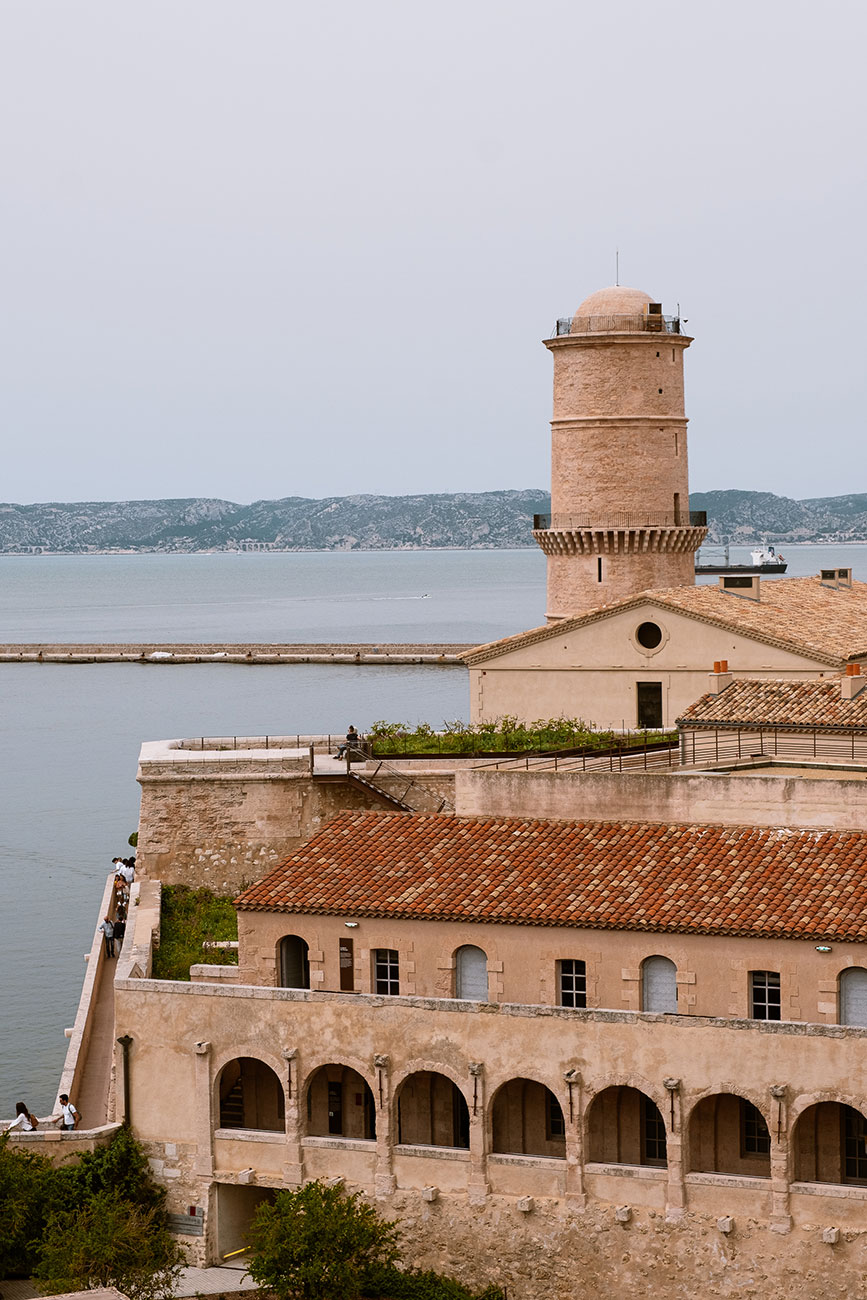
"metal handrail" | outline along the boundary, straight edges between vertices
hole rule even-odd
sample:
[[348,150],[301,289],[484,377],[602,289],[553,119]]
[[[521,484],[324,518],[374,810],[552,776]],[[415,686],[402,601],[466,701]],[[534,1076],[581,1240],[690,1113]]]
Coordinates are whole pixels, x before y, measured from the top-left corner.
[[[402,802],[406,803],[406,796],[410,790],[416,787],[435,797],[437,793],[424,783],[409,775],[404,771],[393,766],[382,759],[378,759],[377,764],[372,772],[365,771],[363,778],[376,785],[375,778],[383,767],[390,775],[403,779],[407,782],[402,795],[392,795]],[[366,760],[371,757],[361,749],[349,747],[345,753],[347,772],[348,777],[352,775],[351,764],[353,754]],[[445,809],[454,810],[454,804],[445,796],[440,796],[440,804],[436,811],[440,812]],[[385,793],[392,794],[391,790]]]
[[566,530],[589,529],[605,529],[671,527],[707,527],[707,511],[655,512],[637,512],[633,511],[579,515],[569,514],[533,514],[533,530],[562,529]]
[[568,335],[593,333],[624,332],[630,333],[642,332],[681,334],[681,317],[656,313],[622,314],[594,316],[558,318],[552,337],[562,337]]

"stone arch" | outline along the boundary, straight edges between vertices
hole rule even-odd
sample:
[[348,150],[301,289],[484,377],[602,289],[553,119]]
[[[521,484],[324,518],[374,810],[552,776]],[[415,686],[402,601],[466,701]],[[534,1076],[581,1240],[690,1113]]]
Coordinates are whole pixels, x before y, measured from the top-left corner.
[[724,1088],[718,1091],[706,1091],[702,1097],[694,1101],[685,1124],[687,1136],[687,1171],[770,1178],[770,1164],[771,1136],[768,1118],[763,1109],[740,1089]]
[[587,1104],[585,1118],[585,1148],[590,1162],[616,1164],[666,1166],[668,1129],[664,1114],[651,1092],[631,1084],[612,1084],[596,1089]]
[[397,1144],[462,1148],[469,1148],[470,1114],[467,1099],[462,1089],[453,1078],[439,1066],[406,1073],[394,1090],[393,1122]]
[[372,1088],[364,1076],[350,1065],[329,1060],[308,1073],[302,1091],[306,1135],[313,1137],[341,1137],[360,1140],[374,1140],[376,1135],[376,1105]]
[[215,1113],[218,1127],[280,1132],[285,1130],[285,1088],[279,1073],[256,1056],[234,1056],[225,1062],[215,1074]]
[[791,1173],[794,1181],[866,1186],[867,1182],[867,1114],[865,1108],[829,1096],[799,1107],[791,1125]]
[[553,1091],[543,1083],[526,1076],[518,1076],[501,1083],[491,1097],[487,1113],[489,1129],[489,1149],[496,1154],[516,1154],[566,1159],[566,1121],[563,1107]]

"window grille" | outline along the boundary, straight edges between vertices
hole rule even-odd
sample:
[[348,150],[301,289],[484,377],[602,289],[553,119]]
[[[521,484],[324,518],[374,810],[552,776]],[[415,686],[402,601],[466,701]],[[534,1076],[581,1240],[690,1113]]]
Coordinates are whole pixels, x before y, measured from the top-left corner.
[[844,1113],[844,1130],[843,1134],[845,1174],[846,1181],[867,1182],[867,1120],[859,1113],[847,1107]]
[[761,1020],[781,1020],[780,976],[778,972],[764,971],[754,971],[750,973],[751,987],[751,1017]]
[[565,1121],[562,1109],[557,1099],[551,1092],[547,1090],[546,1097],[546,1140],[565,1138]]
[[374,964],[375,990],[376,994],[393,995],[399,995],[399,964],[398,951],[389,949],[376,949],[374,955]]
[[666,1164],[667,1156],[666,1136],[664,1122],[660,1113],[654,1102],[642,1093],[641,1101],[642,1141],[643,1164]]
[[764,1118],[759,1110],[750,1102],[742,1100],[741,1105],[742,1137],[743,1155],[768,1155],[770,1151],[770,1135]]
[[564,1007],[585,1008],[587,1004],[586,997],[586,966],[583,960],[564,959],[559,962],[559,981],[560,1003]]

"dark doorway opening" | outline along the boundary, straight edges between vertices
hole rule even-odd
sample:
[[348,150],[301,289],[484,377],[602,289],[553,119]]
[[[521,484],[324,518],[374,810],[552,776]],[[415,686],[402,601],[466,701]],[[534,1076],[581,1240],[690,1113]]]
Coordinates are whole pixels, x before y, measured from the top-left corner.
[[637,724],[640,729],[658,729],[663,727],[662,682],[638,682],[637,687]]

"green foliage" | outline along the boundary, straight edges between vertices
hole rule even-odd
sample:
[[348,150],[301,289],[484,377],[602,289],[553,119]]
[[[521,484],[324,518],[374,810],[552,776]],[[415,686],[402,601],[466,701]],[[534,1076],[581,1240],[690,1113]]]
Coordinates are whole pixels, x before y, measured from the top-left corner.
[[194,964],[237,964],[237,952],[233,950],[203,948],[204,941],[237,940],[237,917],[231,897],[220,896],[205,888],[194,889],[181,885],[164,885],[162,889],[160,943],[154,954],[153,978],[172,980],[190,980],[190,966]]
[[272,1203],[263,1203],[257,1210],[250,1229],[251,1258],[247,1268],[253,1280],[282,1300],[359,1300],[366,1273],[372,1269],[393,1266],[397,1260],[398,1231],[395,1225],[380,1219],[374,1208],[366,1204],[359,1194],[347,1195],[316,1180],[295,1191],[280,1191]]
[[55,1204],[55,1169],[44,1156],[10,1146],[8,1135],[0,1136],[0,1278],[29,1277],[38,1261],[38,1244],[47,1218]]
[[138,832],[134,831],[128,838],[128,843],[132,848],[137,848],[138,842]]
[[183,1253],[168,1231],[163,1212],[157,1207],[143,1208],[104,1189],[75,1208],[62,1208],[49,1217],[40,1250],[40,1257],[34,1275],[47,1294],[84,1290],[96,1286],[114,1286],[134,1300],[158,1300],[171,1295],[174,1283],[184,1262]]
[[127,1129],[123,1127],[109,1144],[81,1156],[78,1160],[55,1168],[45,1157],[10,1146],[6,1136],[0,1142],[0,1277],[35,1276],[47,1293],[84,1289],[94,1285],[113,1285],[136,1300],[154,1300],[168,1294],[185,1257],[169,1232],[164,1208],[165,1192],[154,1183],[144,1154]]
[[555,750],[569,748],[607,748],[617,741],[611,731],[596,731],[580,719],[559,717],[523,723],[513,716],[506,715],[493,721],[472,725],[459,719],[444,721],[438,733],[426,722],[413,729],[404,724],[379,721],[374,723],[367,734],[372,743],[374,755],[386,757],[390,754],[417,753],[466,754],[490,752],[495,753]]

